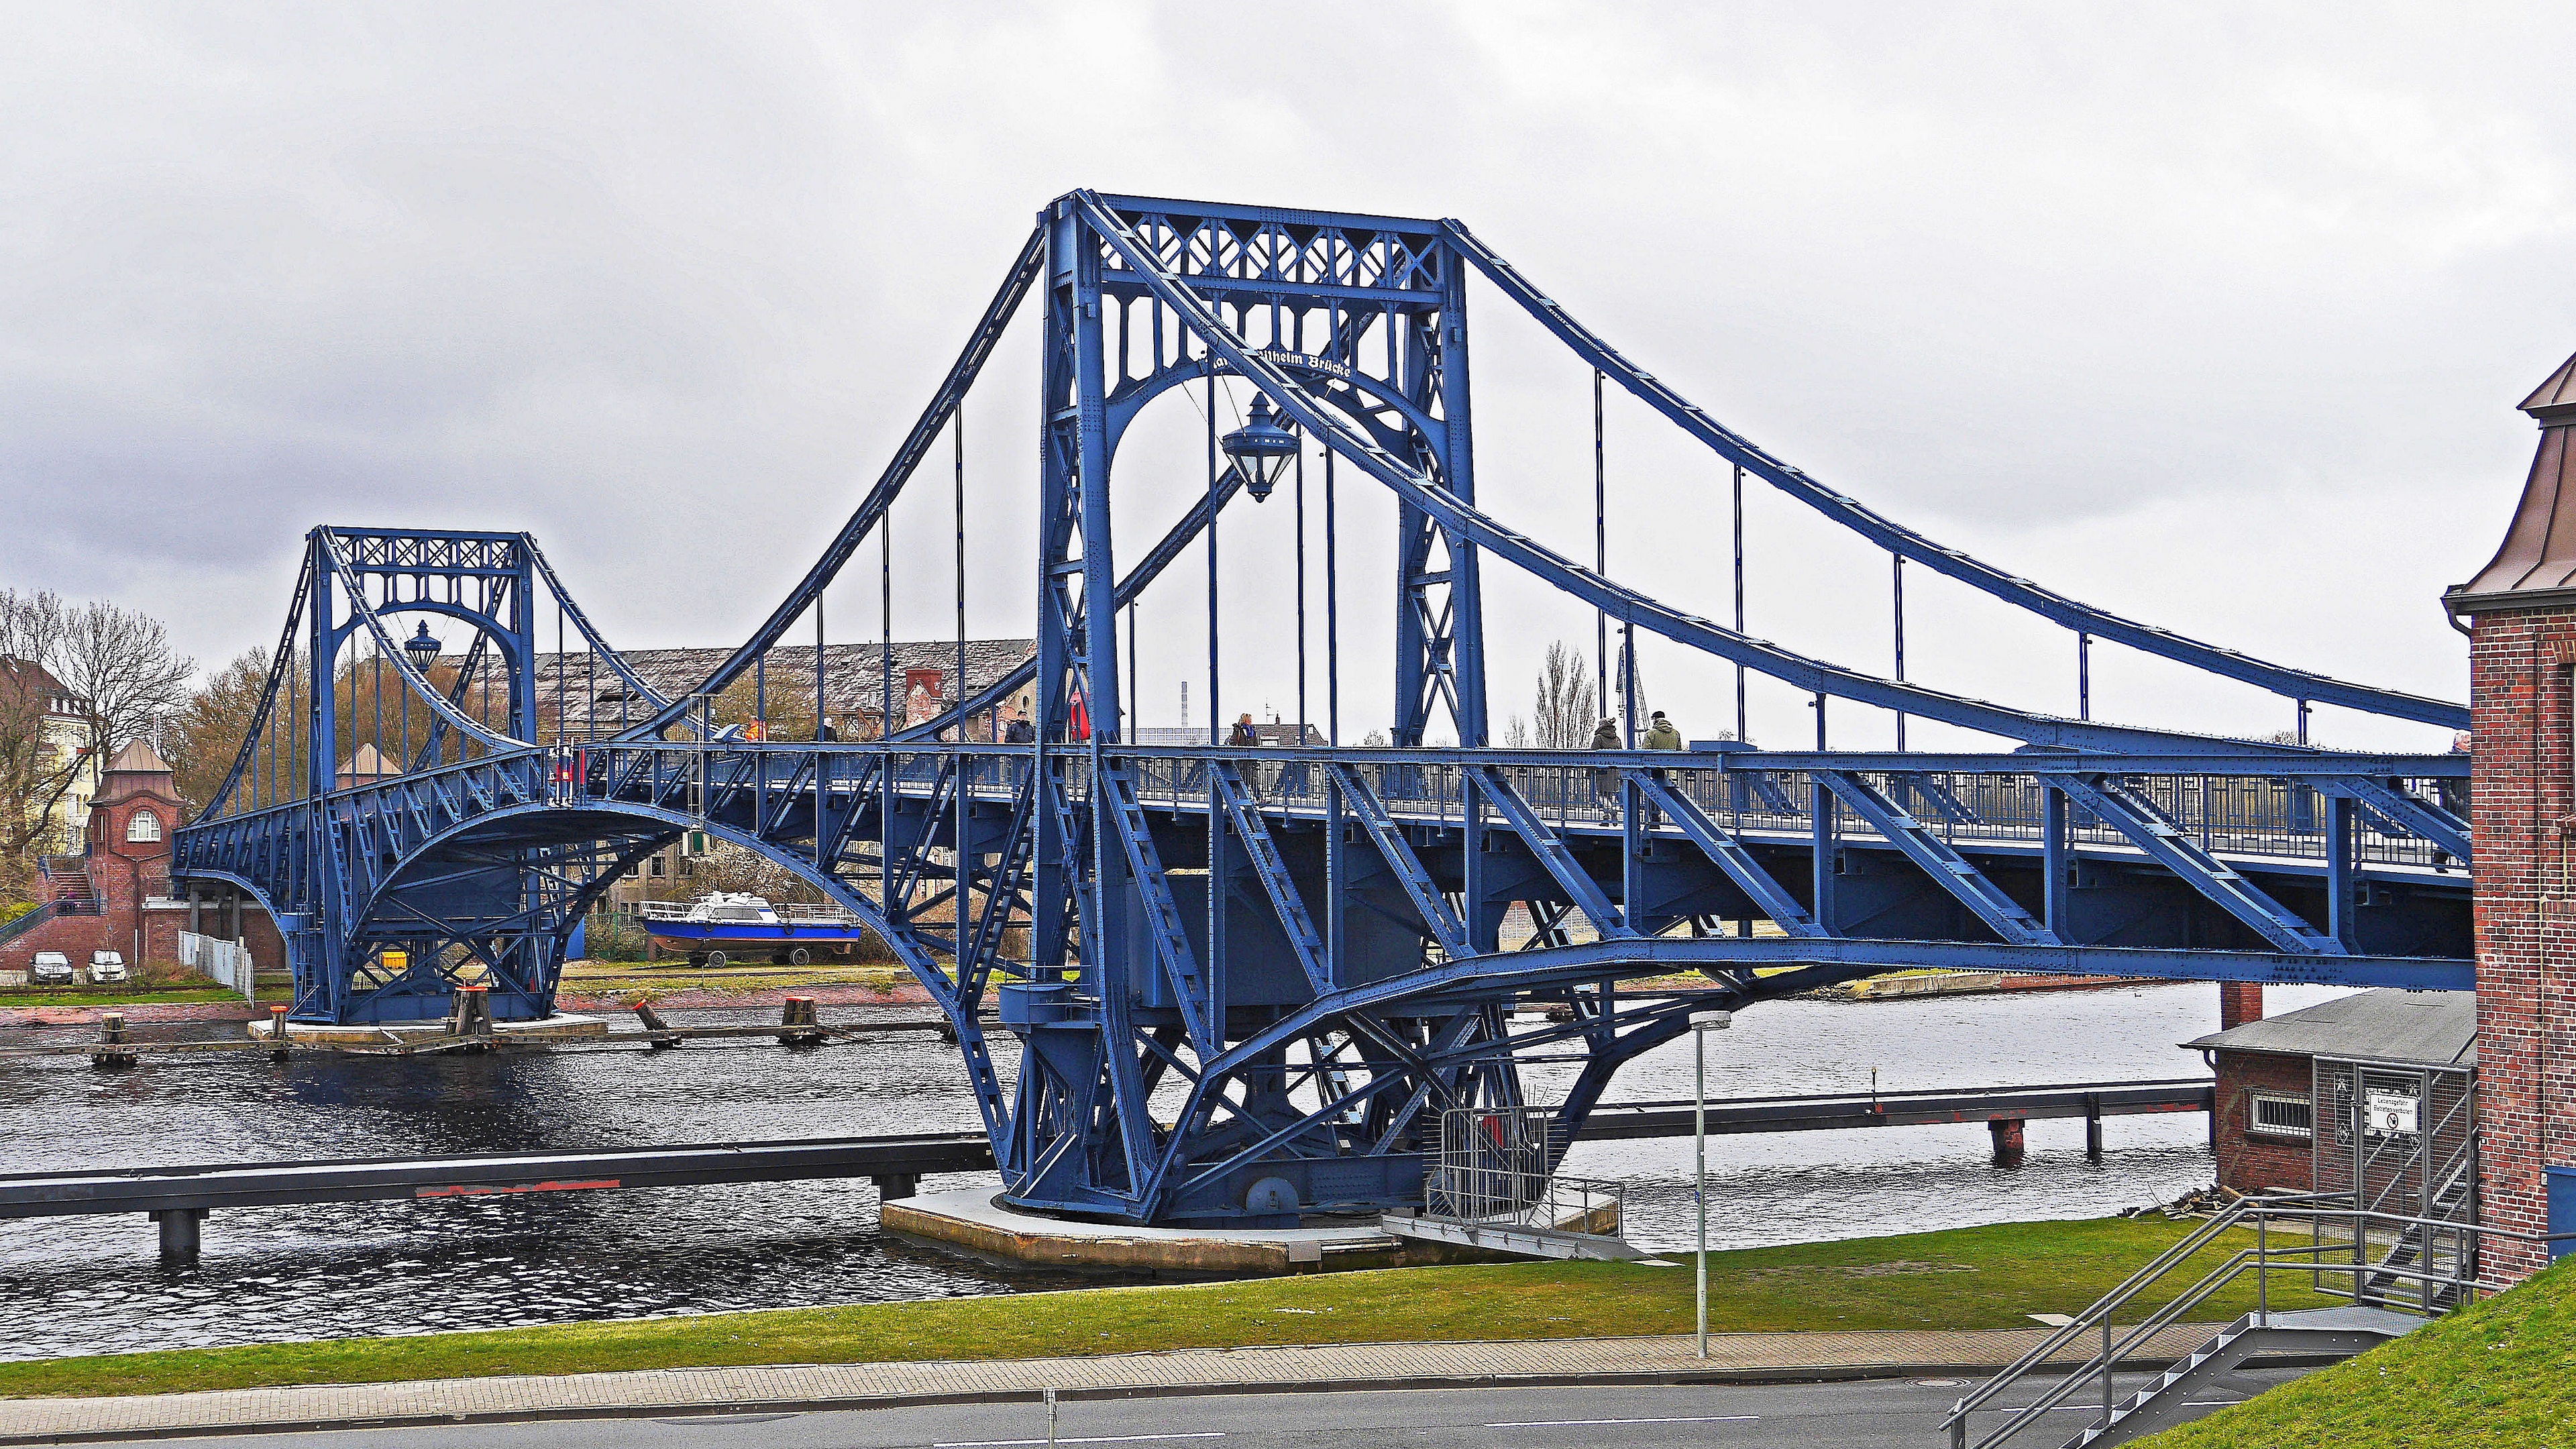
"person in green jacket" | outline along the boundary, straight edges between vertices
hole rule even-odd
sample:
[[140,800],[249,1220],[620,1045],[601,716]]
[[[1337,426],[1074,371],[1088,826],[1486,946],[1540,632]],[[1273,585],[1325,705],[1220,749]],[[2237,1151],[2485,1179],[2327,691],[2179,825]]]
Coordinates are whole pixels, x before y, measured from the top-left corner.
[[[1680,750],[1683,746],[1682,736],[1663,711],[1654,711],[1650,717],[1650,726],[1641,742],[1642,747],[1649,750]],[[1649,801],[1644,814],[1644,824],[1649,828],[1661,822],[1661,811]],[[1649,772],[1652,778],[1662,782],[1668,778],[1662,769]]]

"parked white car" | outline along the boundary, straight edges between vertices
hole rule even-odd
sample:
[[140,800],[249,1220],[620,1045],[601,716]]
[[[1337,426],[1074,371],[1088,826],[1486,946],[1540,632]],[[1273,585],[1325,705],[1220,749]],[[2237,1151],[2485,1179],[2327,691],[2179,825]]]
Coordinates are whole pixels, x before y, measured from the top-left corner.
[[63,952],[47,950],[36,953],[31,964],[31,980],[33,984],[70,986],[76,983],[76,973]]
[[119,952],[107,950],[98,950],[93,952],[88,969],[91,984],[126,983],[129,978],[128,969]]

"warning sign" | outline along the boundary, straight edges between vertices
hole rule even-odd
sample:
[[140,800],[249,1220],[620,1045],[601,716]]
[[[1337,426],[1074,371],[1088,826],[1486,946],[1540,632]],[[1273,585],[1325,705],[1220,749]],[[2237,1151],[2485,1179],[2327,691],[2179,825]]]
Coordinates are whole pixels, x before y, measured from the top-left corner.
[[2418,1098],[2410,1094],[2371,1092],[2366,1095],[2366,1125],[2371,1132],[2383,1135],[2412,1135],[2418,1132]]

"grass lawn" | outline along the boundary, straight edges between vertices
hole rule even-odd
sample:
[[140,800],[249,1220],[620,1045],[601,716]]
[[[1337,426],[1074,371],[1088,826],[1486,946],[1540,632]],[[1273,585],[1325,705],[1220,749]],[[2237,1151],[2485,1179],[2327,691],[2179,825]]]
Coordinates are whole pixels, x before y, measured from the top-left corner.
[[[1605,1263],[1508,1263],[712,1315],[0,1364],[0,1396],[136,1394],[251,1386],[717,1365],[1005,1358],[1269,1344],[1516,1339],[1689,1332],[1693,1316],[1692,1275],[1686,1270]],[[1711,1254],[1712,1324],[1725,1331],[2031,1327],[2027,1312],[2077,1312],[2193,1226],[2152,1219],[2020,1224]],[[2242,1294],[2212,1302],[2200,1316],[2225,1321],[2252,1307],[2250,1281]],[[2275,1288],[2274,1307],[2313,1306]],[[2209,1252],[2211,1263],[2242,1245],[2230,1242]]]
[[2377,1349],[2138,1444],[2159,1449],[2298,1449],[2302,1446],[2442,1446],[2446,1449],[2576,1445],[2576,1267],[2563,1263],[2511,1291],[2465,1309]]

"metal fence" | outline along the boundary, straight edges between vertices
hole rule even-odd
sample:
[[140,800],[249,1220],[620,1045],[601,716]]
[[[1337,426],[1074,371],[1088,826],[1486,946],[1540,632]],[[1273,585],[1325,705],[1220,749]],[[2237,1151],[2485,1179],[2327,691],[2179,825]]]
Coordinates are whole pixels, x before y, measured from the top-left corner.
[[1548,1108],[1452,1108],[1443,1114],[1439,1164],[1427,1179],[1424,1215],[1470,1226],[1510,1226],[1614,1236],[1620,1228],[1624,1184],[1613,1181],[1562,1176],[1552,1171],[1569,1142],[1557,1113]]
[[179,936],[180,961],[183,966],[242,994],[246,1002],[254,1000],[254,966],[245,942],[225,940],[183,930]]
[[[2320,1252],[2379,1269],[2354,1278],[2348,1291],[2358,1300],[2392,1307],[2392,1299],[2439,1292],[2449,1283],[2476,1277],[2477,1151],[2474,1068],[2401,1065],[2319,1057],[2312,1067],[2312,1186],[2319,1195],[2354,1204],[2352,1216],[2317,1220]],[[2386,1214],[2409,1224],[2390,1236],[2367,1214]],[[2449,1305],[2427,1300],[2411,1305],[2431,1309]]]

